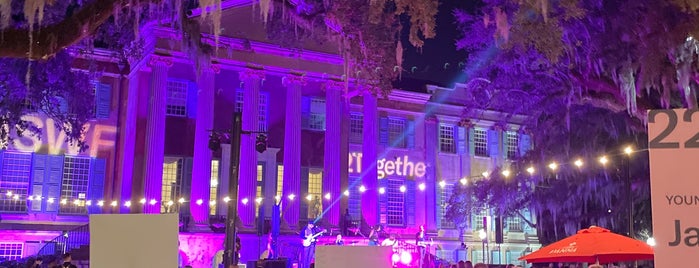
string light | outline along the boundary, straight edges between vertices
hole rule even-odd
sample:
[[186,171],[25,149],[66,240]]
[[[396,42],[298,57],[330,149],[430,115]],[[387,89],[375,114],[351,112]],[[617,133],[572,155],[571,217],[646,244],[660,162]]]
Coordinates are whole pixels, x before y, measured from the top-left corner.
[[209,203],[210,206],[215,206],[216,205],[216,201],[215,200],[211,200]]
[[486,171],[485,171],[481,174],[484,178],[488,178],[490,174]]
[[230,197],[227,196],[223,198],[224,202],[227,203],[231,200]]
[[255,199],[255,201],[258,205],[262,203],[261,202],[263,201],[263,198],[261,197],[259,197]]
[[501,172],[501,174],[505,177],[509,177],[510,175],[511,174],[509,170],[506,169]]
[[289,194],[288,196],[289,200],[292,200],[293,201],[295,197],[295,194],[291,193],[293,194]]
[[104,201],[103,200],[99,200],[101,201],[98,201],[98,206],[102,207],[104,205]]
[[309,193],[306,197],[306,200],[311,201],[313,198],[314,197],[310,194]]
[[350,194],[349,190],[346,190],[342,193],[346,196],[349,196]]
[[633,152],[633,148],[631,146],[627,146],[624,150],[624,153],[627,155],[631,155]]
[[446,185],[446,181],[443,180],[439,182],[439,186],[442,188],[444,188]]
[[183,198],[179,198],[178,202],[181,204],[185,202],[185,199]]
[[79,205],[80,203],[81,202],[77,199],[73,201],[74,206],[75,205]]
[[551,170],[555,171],[558,167],[558,164],[555,162],[553,162],[548,165],[548,166]]
[[530,167],[532,166],[529,167],[525,170],[531,175],[533,175],[535,171],[534,167]]
[[197,205],[202,205],[203,204],[203,200],[202,199],[198,199],[196,202]]
[[143,198],[138,202],[141,204],[145,204],[147,200],[144,198]]
[[171,200],[170,199],[167,203],[168,208],[169,207],[173,205],[175,203]]
[[423,191],[427,188],[426,187],[425,183],[420,183],[418,186],[419,190]]
[[465,178],[461,178],[460,181],[460,182],[462,185],[466,185],[468,182],[469,181]]
[[583,166],[583,162],[582,159],[577,159],[574,163],[575,166],[579,168]]
[[112,201],[111,204],[112,207],[116,207],[118,203],[116,202],[118,201]]
[[405,187],[407,186],[401,185],[399,189],[401,193],[402,191],[403,193],[406,192],[407,188]]
[[366,191],[365,185],[364,187],[363,185],[359,187],[359,191],[362,193]]
[[606,156],[602,156],[599,158],[599,162],[603,165],[606,165],[608,162],[608,158]]
[[151,205],[155,205],[157,202],[157,200],[153,199],[151,199],[149,203]]
[[240,201],[245,205],[249,202],[248,198],[244,198]]
[[379,190],[379,194],[384,194],[386,191],[387,190],[383,187],[380,187]]
[[277,195],[276,194],[275,199],[277,203],[280,202],[281,198],[281,196]]
[[330,193],[326,193],[324,196],[324,197],[326,200],[330,200],[331,198],[331,194]]
[[126,207],[130,207],[131,205],[131,201],[126,201],[124,205]]
[[65,199],[62,199],[60,203],[65,205],[66,203],[67,205],[67,199],[63,198]]

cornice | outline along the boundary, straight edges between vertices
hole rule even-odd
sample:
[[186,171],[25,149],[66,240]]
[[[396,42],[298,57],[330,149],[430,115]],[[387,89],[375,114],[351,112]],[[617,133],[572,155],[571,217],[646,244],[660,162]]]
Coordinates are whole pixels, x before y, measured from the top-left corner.
[[424,105],[430,100],[431,96],[430,94],[421,93],[402,90],[398,89],[393,89],[388,95],[388,100],[393,101],[397,101]]

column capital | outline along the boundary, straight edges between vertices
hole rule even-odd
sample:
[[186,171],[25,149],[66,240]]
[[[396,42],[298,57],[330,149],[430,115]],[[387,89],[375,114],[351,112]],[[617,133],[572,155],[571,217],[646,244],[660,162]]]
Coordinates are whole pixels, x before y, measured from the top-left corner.
[[282,84],[286,87],[292,86],[295,85],[303,86],[307,84],[307,80],[304,75],[288,74],[282,78]]
[[424,121],[426,123],[430,123],[434,124],[438,123],[438,118],[435,116],[425,116]]
[[325,90],[337,90],[341,91],[345,89],[346,86],[345,81],[339,80],[327,79],[323,84]]
[[248,68],[244,70],[240,72],[239,71],[239,76],[242,81],[244,81],[254,79],[260,80],[264,79],[265,75],[265,74],[264,70]]
[[474,123],[469,119],[464,118],[459,121],[457,125],[461,127],[467,128],[472,128],[474,125]]
[[499,122],[495,124],[491,127],[491,129],[499,131],[506,131],[507,129],[507,124],[503,122]]
[[171,67],[173,64],[172,57],[168,56],[156,55],[151,55],[148,61],[148,66],[152,68],[153,67]]

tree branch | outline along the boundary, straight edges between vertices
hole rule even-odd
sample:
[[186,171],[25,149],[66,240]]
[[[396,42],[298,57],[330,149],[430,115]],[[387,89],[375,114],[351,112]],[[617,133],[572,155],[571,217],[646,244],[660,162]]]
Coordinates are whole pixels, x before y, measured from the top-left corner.
[[[106,22],[113,14],[117,9],[128,5],[130,0],[100,0],[93,1],[85,5],[74,15],[54,24],[35,29],[31,33],[33,37],[33,45],[30,52],[30,29],[6,29],[1,32],[2,40],[0,40],[0,57],[39,59],[46,59],[54,55],[61,50],[77,43],[87,36],[93,35],[97,28]],[[133,2],[135,6],[147,3],[158,3],[163,0],[138,0]]]
[[533,223],[524,216],[519,210],[515,210],[515,213],[523,220],[532,228],[536,229],[537,227],[537,225]]

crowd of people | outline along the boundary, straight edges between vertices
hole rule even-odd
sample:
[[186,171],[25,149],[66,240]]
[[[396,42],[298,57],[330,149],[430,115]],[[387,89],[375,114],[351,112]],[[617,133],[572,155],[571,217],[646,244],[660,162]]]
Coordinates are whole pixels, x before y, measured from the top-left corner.
[[73,262],[72,257],[70,253],[66,253],[60,256],[54,256],[32,257],[19,261],[8,262],[4,263],[0,263],[0,268],[77,268],[77,266],[71,262]]

